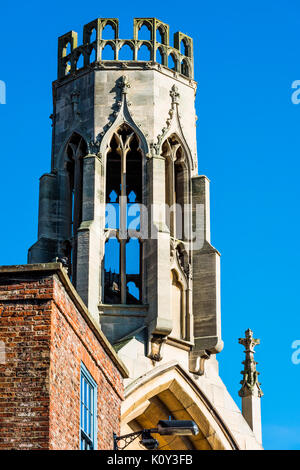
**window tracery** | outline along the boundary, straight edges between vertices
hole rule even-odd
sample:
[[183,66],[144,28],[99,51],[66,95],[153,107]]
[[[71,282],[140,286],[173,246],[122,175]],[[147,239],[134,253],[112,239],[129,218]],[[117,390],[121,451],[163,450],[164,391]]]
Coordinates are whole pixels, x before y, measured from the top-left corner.
[[[104,269],[105,273],[104,302],[109,303],[133,304],[142,302],[141,269],[141,253],[142,247],[139,235],[140,227],[140,219],[139,206],[142,202],[142,154],[137,136],[130,126],[124,124],[113,134],[107,155],[106,174],[106,228],[109,234],[105,249],[105,264]],[[113,243],[118,256],[118,269],[114,269],[109,260],[109,251]],[[135,233],[134,237],[129,238],[129,233]]]

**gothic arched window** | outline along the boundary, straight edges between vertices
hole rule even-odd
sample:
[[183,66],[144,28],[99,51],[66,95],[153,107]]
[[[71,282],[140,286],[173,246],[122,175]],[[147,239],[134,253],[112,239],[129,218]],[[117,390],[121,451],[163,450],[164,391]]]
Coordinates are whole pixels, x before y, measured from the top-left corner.
[[163,155],[165,158],[165,190],[166,194],[165,198],[166,206],[166,223],[170,230],[171,237],[182,240],[187,239],[189,234],[188,231],[189,223],[187,215],[188,193],[188,168],[183,148],[179,140],[176,135],[173,135],[164,142],[162,149]]
[[67,191],[67,228],[68,238],[63,245],[64,255],[67,259],[69,275],[74,285],[76,286],[76,274],[77,252],[77,232],[82,220],[82,202],[83,180],[83,158],[87,153],[87,147],[83,138],[78,134],[74,133],[67,144],[66,151],[65,169],[67,173],[67,178],[68,184],[66,189]]
[[[139,235],[140,229],[140,205],[142,201],[142,154],[137,136],[130,126],[123,124],[114,134],[110,142],[106,164],[106,220],[107,240],[105,250],[104,269],[105,273],[104,302],[109,303],[135,304],[142,302],[141,269],[141,244]],[[112,261],[111,249],[114,251],[114,261]]]

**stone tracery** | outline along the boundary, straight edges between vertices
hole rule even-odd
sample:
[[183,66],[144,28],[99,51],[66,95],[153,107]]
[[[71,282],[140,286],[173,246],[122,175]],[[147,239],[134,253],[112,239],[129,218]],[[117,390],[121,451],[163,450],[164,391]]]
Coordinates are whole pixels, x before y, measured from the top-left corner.
[[[130,273],[129,260],[126,254],[129,244],[133,242],[133,237],[129,242],[128,235],[128,208],[130,208],[132,203],[137,205],[142,203],[142,154],[137,135],[133,131],[128,124],[122,124],[113,135],[111,139],[107,155],[106,176],[106,204],[112,203],[111,196],[114,191],[116,198],[115,204],[118,206],[118,212],[119,224],[115,227],[108,221],[108,230],[113,229],[113,235],[118,239],[120,254],[119,272],[112,276],[110,271],[105,271],[105,284],[104,299],[106,303],[138,303],[141,299],[141,275],[140,268],[135,270],[136,272]],[[141,259],[141,253],[142,246],[139,241],[140,235],[138,230],[136,230],[137,243],[135,247],[135,254]],[[136,296],[132,295],[128,289],[130,283],[133,283],[138,291]],[[112,295],[112,281],[114,284],[114,295]]]
[[[79,69],[94,65],[95,62],[104,65],[106,59],[102,55],[104,50],[108,45],[113,49],[114,57],[107,60],[114,61],[124,60],[127,62],[138,61],[138,53],[143,44],[148,47],[150,54],[149,61],[154,63],[160,61],[160,65],[173,69],[174,73],[179,73],[189,78],[193,78],[193,47],[191,38],[179,32],[175,33],[174,38],[174,47],[169,46],[169,26],[156,18],[134,18],[134,39],[119,39],[119,28],[118,19],[114,18],[99,18],[85,25],[83,33],[83,45],[77,45],[77,33],[71,32],[64,35],[59,38],[59,78],[74,73]],[[149,30],[150,38],[145,40],[139,38],[139,32],[143,26]],[[111,25],[113,38],[103,39],[103,31],[107,25]],[[125,45],[131,49],[131,54],[123,56]],[[82,67],[78,67],[78,57],[83,56],[83,62]],[[171,67],[167,64],[172,57],[173,62]],[[157,53],[158,49],[160,52],[159,56]]]

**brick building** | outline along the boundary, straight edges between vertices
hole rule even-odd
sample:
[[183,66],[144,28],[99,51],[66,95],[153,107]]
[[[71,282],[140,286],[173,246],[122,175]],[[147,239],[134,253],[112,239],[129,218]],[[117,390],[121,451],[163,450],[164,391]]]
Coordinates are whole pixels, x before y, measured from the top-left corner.
[[90,375],[96,385],[97,394],[94,398],[97,416],[94,422],[98,435],[93,439],[93,430],[89,433],[99,449],[113,449],[113,432],[119,433],[120,423],[120,409],[123,398],[123,378],[128,376],[126,369],[79,297],[60,263],[51,263],[35,265],[0,267],[0,340],[5,344],[5,357],[0,366],[0,449],[79,449],[81,444],[81,431],[84,425],[81,421],[81,383],[84,377],[83,371]]

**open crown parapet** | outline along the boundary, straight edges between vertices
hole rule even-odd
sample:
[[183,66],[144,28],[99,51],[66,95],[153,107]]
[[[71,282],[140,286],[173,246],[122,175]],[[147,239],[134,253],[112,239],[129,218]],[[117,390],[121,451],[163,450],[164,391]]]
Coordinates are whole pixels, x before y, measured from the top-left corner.
[[[171,68],[168,64],[170,55],[172,57],[174,65],[172,69],[175,73],[179,73],[191,79],[193,78],[193,43],[192,38],[180,32],[174,33],[174,47],[169,45],[169,26],[156,18],[134,18],[134,32],[133,39],[127,40],[119,39],[119,22],[117,18],[99,18],[84,26],[83,31],[83,44],[78,46],[77,43],[77,34],[73,30],[58,38],[58,78],[60,79],[74,73],[83,68],[94,65],[100,62],[104,64],[113,61],[102,60],[102,53],[107,44],[111,47],[114,53],[114,62],[120,61],[119,64],[137,62],[142,63],[144,60],[139,60],[138,55],[140,49],[144,44],[150,52],[150,62],[157,62],[166,68]],[[124,60],[119,60],[119,52],[125,44],[129,46],[132,52],[132,58]],[[150,32],[151,36],[151,40],[138,40],[139,31],[144,24]],[[102,33],[107,24],[112,27],[114,34],[114,38],[108,39],[102,39]],[[82,56],[83,58],[82,65],[78,65]],[[181,52],[181,42],[183,45],[184,53]]]

